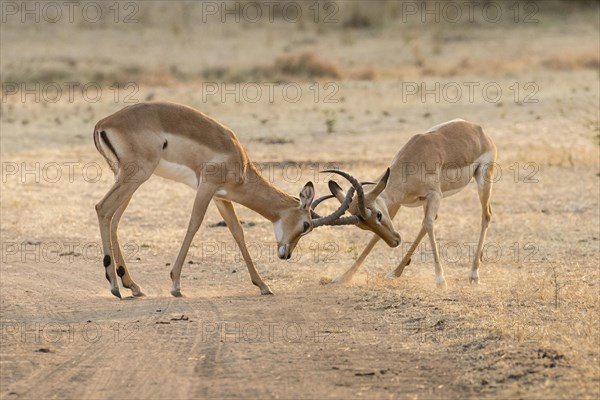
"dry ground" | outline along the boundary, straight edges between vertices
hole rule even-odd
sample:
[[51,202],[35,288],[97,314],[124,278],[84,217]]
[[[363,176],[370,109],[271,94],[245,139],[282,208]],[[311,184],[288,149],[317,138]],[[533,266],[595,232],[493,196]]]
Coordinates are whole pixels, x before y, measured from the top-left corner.
[[[537,23],[436,24],[359,12],[342,3],[338,24],[240,23],[195,24],[200,16],[193,6],[140,3],[139,22],[128,27],[104,20],[96,24],[3,23],[2,28],[1,154],[2,158],[1,220],[2,224],[0,392],[1,399],[50,398],[469,398],[599,398],[599,140],[598,8],[575,5],[561,11],[540,6]],[[478,237],[480,210],[474,185],[443,202],[437,227],[449,289],[436,290],[429,246],[422,246],[400,280],[387,280],[382,277],[397,264],[418,230],[422,213],[420,209],[402,209],[394,222],[405,243],[395,250],[380,243],[350,286],[320,285],[349,267],[371,235],[352,227],[318,229],[302,240],[294,258],[286,263],[275,258],[271,225],[251,211],[237,207],[259,270],[276,295],[264,297],[252,284],[227,228],[212,226],[221,220],[212,204],[192,247],[181,279],[186,298],[172,299],[168,274],[184,234],[194,194],[185,186],[154,177],[140,188],[124,216],[120,230],[130,271],[148,296],[120,301],[110,295],[102,268],[95,205],[111,185],[112,175],[92,144],[94,122],[124,106],[126,94],[133,101],[170,100],[192,105],[234,128],[253,160],[260,163],[274,184],[295,195],[307,179],[315,182],[318,195],[327,192],[327,177],[315,172],[332,163],[364,179],[375,179],[410,135],[457,116],[481,123],[498,144],[501,173],[494,188],[492,221],[479,286],[468,285],[469,251]],[[64,93],[55,103],[16,93],[7,85],[75,82],[100,84],[103,98],[90,103],[77,90],[72,100]],[[256,102],[248,101],[247,81],[268,90],[263,82],[279,82],[272,102],[264,95]],[[242,100],[206,94],[207,84],[229,83]],[[297,102],[286,101],[280,89],[295,84],[303,92]],[[431,96],[406,95],[412,84],[433,88]],[[502,91],[493,103],[480,90],[487,83]],[[468,83],[478,83],[472,102],[468,97]],[[455,102],[451,89],[458,85],[463,91]]]

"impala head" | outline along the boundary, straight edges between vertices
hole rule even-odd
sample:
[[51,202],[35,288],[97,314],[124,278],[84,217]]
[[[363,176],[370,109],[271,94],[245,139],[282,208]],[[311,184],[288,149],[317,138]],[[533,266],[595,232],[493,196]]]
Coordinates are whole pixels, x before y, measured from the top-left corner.
[[277,254],[280,259],[289,259],[300,238],[310,232],[313,227],[311,216],[311,206],[315,193],[314,187],[312,182],[308,182],[303,188],[299,195],[298,203],[298,207],[293,207],[283,213],[280,219],[274,223],[275,234],[278,248]]
[[[352,216],[346,218],[362,229],[369,230],[381,237],[390,247],[397,247],[401,242],[400,236],[395,230],[391,219],[388,212],[388,208],[386,203],[380,195],[386,187],[390,174],[389,167],[383,177],[376,183],[359,183],[356,179],[346,172],[338,170],[330,170],[326,171],[341,175],[351,183],[352,187],[346,195],[340,186],[335,181],[329,181],[329,187],[332,193],[342,204],[347,203],[347,209]],[[357,194],[356,198],[352,199],[350,195],[355,190]],[[368,185],[368,190],[364,189],[362,185]]]

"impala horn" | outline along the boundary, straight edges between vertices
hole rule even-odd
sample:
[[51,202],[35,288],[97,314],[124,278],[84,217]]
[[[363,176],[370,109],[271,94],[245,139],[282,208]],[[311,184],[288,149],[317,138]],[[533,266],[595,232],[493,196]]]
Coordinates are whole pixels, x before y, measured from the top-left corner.
[[335,197],[331,194],[327,195],[325,195],[320,197],[312,202],[311,207],[311,214],[314,220],[315,219],[322,218],[315,210],[318,205],[322,202],[331,198]]
[[364,191],[361,183],[355,178],[351,175],[344,171],[340,170],[325,170],[321,172],[326,172],[338,174],[346,179],[351,183],[353,188],[356,190],[358,202],[358,210],[361,218],[364,220],[368,219],[370,216],[370,210],[366,209],[364,201]]
[[[358,217],[352,218],[354,216],[346,217],[341,217],[348,209],[354,194],[355,190],[352,186],[348,191],[344,200],[338,209],[332,213],[324,217],[321,217],[313,211],[313,215],[317,216],[317,218],[313,219],[313,227],[317,227],[327,225],[339,225],[356,224],[358,221]],[[313,202],[313,208],[317,206],[321,202],[328,198],[334,197],[332,195],[328,195],[320,198]]]

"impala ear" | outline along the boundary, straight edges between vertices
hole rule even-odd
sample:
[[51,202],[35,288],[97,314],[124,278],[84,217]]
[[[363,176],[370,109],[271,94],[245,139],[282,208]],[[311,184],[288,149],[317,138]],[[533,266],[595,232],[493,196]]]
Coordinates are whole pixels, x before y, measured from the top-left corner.
[[328,186],[332,194],[338,199],[340,203],[343,203],[345,199],[345,194],[342,189],[335,181],[331,180],[328,182]]
[[309,208],[313,201],[315,194],[313,183],[309,181],[306,184],[301,191],[299,195],[301,203],[301,208],[305,209],[309,209]]
[[391,173],[390,168],[387,168],[387,169],[384,175],[379,181],[375,187],[371,190],[369,194],[375,196],[375,197],[379,195],[386,187]]

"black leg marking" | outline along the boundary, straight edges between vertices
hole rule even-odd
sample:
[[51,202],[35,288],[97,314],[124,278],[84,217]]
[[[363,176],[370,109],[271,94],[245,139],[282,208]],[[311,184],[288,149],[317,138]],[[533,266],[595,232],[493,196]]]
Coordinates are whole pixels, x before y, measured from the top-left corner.
[[171,270],[170,274],[170,278],[173,279],[173,273]]
[[168,142],[166,139],[163,145],[163,150],[167,148]]
[[125,273],[125,268],[123,266],[119,266],[116,271],[119,277],[123,277],[123,276]]
[[107,273],[105,273],[105,277],[110,283],[110,279]]
[[410,265],[411,261],[411,259],[410,257],[406,265],[406,266]]
[[105,255],[103,261],[104,267],[107,268],[111,263],[111,259],[110,255]]

